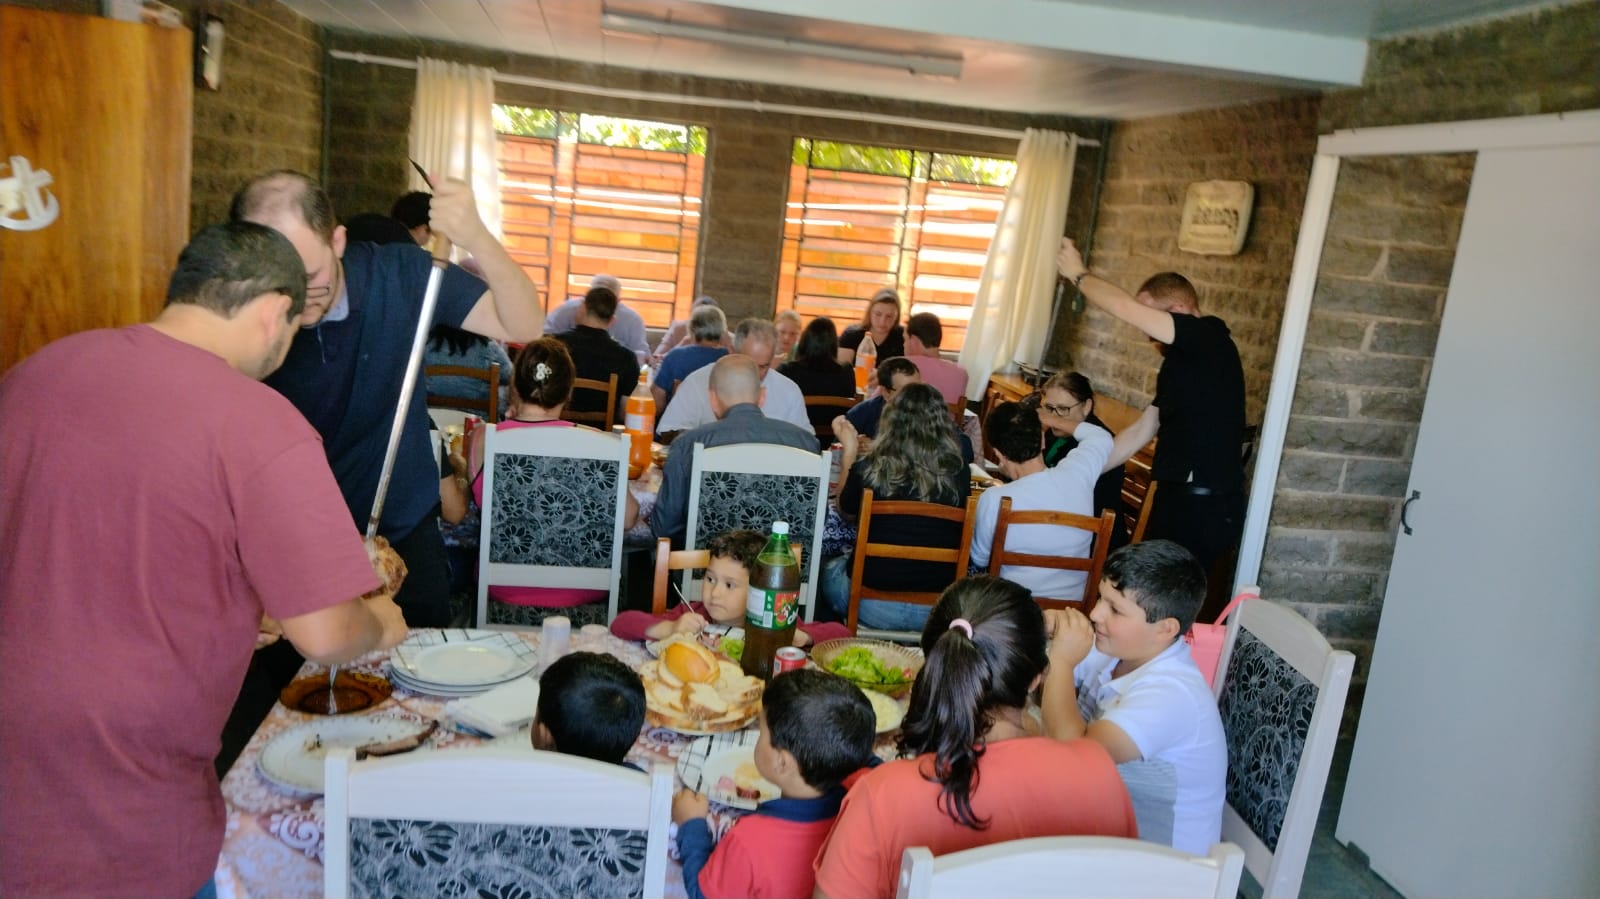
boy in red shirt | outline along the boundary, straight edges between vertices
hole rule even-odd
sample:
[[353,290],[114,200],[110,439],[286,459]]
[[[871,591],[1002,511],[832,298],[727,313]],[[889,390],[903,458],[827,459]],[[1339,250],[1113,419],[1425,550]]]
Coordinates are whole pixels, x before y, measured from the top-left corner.
[[846,791],[842,782],[871,761],[876,725],[871,704],[858,688],[842,678],[818,670],[804,669],[780,674],[771,681],[763,696],[759,738],[753,759],[761,776],[779,787],[783,797],[759,804],[755,813],[741,818],[713,850],[706,796],[689,790],[680,791],[673,802],[673,820],[679,825],[678,844],[688,899],[731,897],[809,899],[815,886],[812,862],[832,826]]

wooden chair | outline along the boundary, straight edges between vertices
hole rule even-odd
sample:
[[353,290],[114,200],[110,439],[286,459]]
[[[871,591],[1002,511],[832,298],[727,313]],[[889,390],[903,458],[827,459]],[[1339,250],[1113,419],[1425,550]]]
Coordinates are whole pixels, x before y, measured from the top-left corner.
[[[703,569],[709,566],[710,555],[707,549],[689,549],[674,551],[670,549],[670,540],[662,537],[658,542],[652,601],[652,614],[658,617],[664,615],[669,604],[670,572]],[[791,545],[791,550],[804,570],[803,548],[798,545]],[[688,595],[684,595],[683,601],[689,601]]]
[[572,410],[570,400],[560,416],[565,420],[593,426],[602,431],[610,431],[616,422],[618,374],[612,373],[605,382],[595,379],[575,378],[573,382],[574,395],[579,389],[604,394],[605,398],[604,411],[577,412]]
[[484,455],[477,619],[481,628],[528,629],[498,622],[517,607],[489,602],[490,585],[590,589],[608,592],[607,621],[616,617],[618,607],[630,442],[613,434],[580,427],[545,427],[504,430],[492,427],[487,430]]
[[[871,488],[864,490],[858,520],[846,625],[853,634],[860,634],[858,624],[860,603],[865,592],[866,598],[931,606],[936,604],[942,592],[892,591],[863,587],[862,576],[867,557],[904,559],[940,563],[953,563],[957,568],[952,582],[967,577],[971,539],[975,519],[976,497],[969,497],[964,507],[953,507],[940,504],[912,501],[875,501]],[[907,515],[960,523],[961,535],[957,547],[943,548],[872,542],[868,539],[874,515]],[[869,628],[870,636],[901,641],[920,639],[920,634],[895,631],[875,631]]]
[[1126,472],[1122,487],[1122,500],[1125,520],[1124,527],[1131,536],[1131,542],[1138,542],[1144,537],[1141,522],[1146,520],[1153,505],[1153,496],[1151,492],[1155,483],[1151,475],[1154,441],[1137,451],[1126,463]]
[[[1158,482],[1149,479],[1144,490],[1136,518],[1132,521],[1130,543],[1143,542],[1153,508]],[[1126,489],[1124,494],[1126,498]]]
[[[855,397],[819,396],[804,396],[804,403],[816,436],[824,449],[834,442],[835,437],[831,424],[834,417],[845,413],[857,404]],[[812,415],[813,410],[839,410],[827,414],[827,424],[818,423],[820,417]]]
[[962,427],[968,406],[967,401],[964,397],[947,404],[959,432]]
[[487,369],[449,365],[432,365],[425,368],[426,379],[442,377],[466,377],[484,381],[486,386],[486,398],[481,400],[427,393],[427,406],[462,409],[480,413],[484,421],[490,424],[498,423],[499,403],[500,363],[490,363]]
[[980,896],[1004,896],[1016,899],[1089,899],[1142,899],[1160,897],[1191,899],[1235,899],[1245,859],[1239,847],[1226,842],[1215,844],[1207,856],[1195,856],[1161,845],[1134,839],[1090,836],[1024,838],[936,856],[926,847],[914,847],[903,850],[896,899],[965,899]]
[[1340,726],[1355,659],[1351,653],[1334,649],[1310,622],[1285,604],[1257,599],[1241,603],[1231,615],[1214,685],[1227,743],[1228,763],[1222,837],[1243,847],[1246,867],[1261,886],[1264,899],[1298,896]]
[[[697,443],[693,449],[685,547],[702,546],[708,537],[738,528],[767,533],[774,520],[789,522],[791,547],[807,547],[810,562],[801,568],[802,621],[813,622],[832,455],[771,444],[755,443],[708,447]],[[696,595],[692,575],[685,573],[684,595]]]
[[[1097,601],[1099,582],[1116,520],[1116,514],[1108,509],[1098,517],[1046,510],[1012,510],[1012,496],[1002,498],[996,522],[988,567],[989,573],[999,576],[1004,565],[1033,567],[1085,572],[1085,581],[1081,595],[1077,597],[1035,597],[1041,606],[1048,608],[1074,607],[1088,615]],[[1011,526],[1048,525],[1078,529],[1090,533],[1092,542],[1088,556],[1044,555],[1006,550],[1006,539]]]
[[325,761],[325,815],[324,892],[333,899],[356,895],[405,895],[641,896],[656,899],[664,894],[673,778],[671,766],[659,763],[648,774],[619,765],[518,746],[426,751],[355,762],[352,748],[330,748]]

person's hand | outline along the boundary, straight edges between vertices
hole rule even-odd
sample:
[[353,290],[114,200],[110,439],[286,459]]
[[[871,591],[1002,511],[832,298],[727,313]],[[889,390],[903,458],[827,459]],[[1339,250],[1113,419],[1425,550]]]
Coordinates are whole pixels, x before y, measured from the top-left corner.
[[484,237],[492,238],[479,215],[470,185],[458,179],[434,177],[434,192],[429,204],[430,226],[437,234],[471,252]]
[[1052,667],[1062,666],[1069,671],[1085,658],[1094,643],[1094,629],[1089,619],[1076,609],[1069,608],[1058,610],[1045,610],[1044,621],[1049,644],[1049,662]]
[[274,619],[264,613],[258,626],[255,649],[259,650],[276,642],[283,636],[282,626]]
[[701,614],[692,611],[686,613],[674,622],[672,633],[677,634],[697,634],[707,626],[708,622]]
[[364,542],[370,563],[381,582],[379,587],[366,596],[382,595],[393,596],[398,592],[407,574],[407,566],[385,537],[377,536]]
[[1087,267],[1084,262],[1080,253],[1070,238],[1063,238],[1057,260],[1058,273],[1066,279],[1075,281],[1079,276],[1087,271]]
[[681,825],[686,822],[699,818],[703,818],[709,813],[709,802],[706,796],[689,789],[684,789],[677,792],[673,798],[671,815],[673,822]]
[[805,632],[797,628],[792,641],[792,645],[796,647],[806,647],[812,644],[812,638]]
[[844,453],[850,455],[856,454],[859,448],[859,435],[856,429],[844,415],[838,415],[833,420],[831,425],[836,441],[839,442]]
[[382,629],[379,645],[373,647],[372,651],[388,650],[407,639],[409,629],[401,610],[389,595],[376,595],[362,600],[365,608],[380,622]]

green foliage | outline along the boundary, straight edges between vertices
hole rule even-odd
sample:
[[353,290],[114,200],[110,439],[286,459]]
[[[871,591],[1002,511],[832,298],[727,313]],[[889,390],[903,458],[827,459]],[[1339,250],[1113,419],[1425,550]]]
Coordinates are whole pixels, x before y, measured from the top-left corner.
[[931,180],[1007,187],[1015,177],[1016,163],[1012,160],[978,156],[935,153],[898,148],[879,147],[800,138],[795,141],[792,154],[792,163],[822,169],[909,178],[916,177]]
[[494,121],[497,132],[544,139],[563,138],[598,145],[705,155],[708,135],[704,127],[661,122],[496,104],[494,108]]

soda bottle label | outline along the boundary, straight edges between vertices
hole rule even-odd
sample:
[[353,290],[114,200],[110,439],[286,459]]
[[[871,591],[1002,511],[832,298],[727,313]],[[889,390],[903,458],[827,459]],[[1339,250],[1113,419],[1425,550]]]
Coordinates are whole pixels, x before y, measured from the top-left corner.
[[624,417],[625,426],[627,430],[638,432],[646,432],[646,417],[643,413],[627,412]]
[[798,592],[769,590],[750,585],[747,592],[746,620],[749,625],[769,629],[779,629],[794,625],[798,617]]

